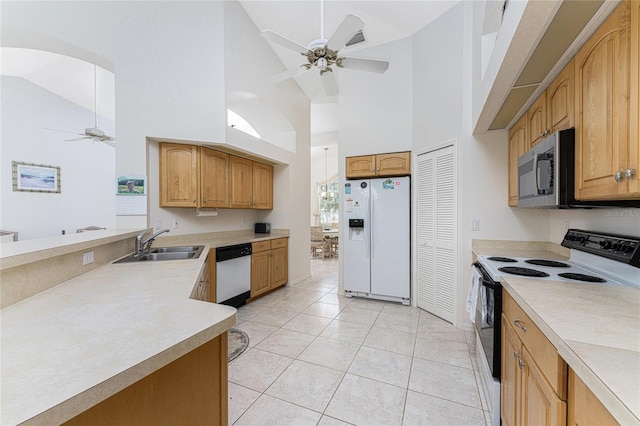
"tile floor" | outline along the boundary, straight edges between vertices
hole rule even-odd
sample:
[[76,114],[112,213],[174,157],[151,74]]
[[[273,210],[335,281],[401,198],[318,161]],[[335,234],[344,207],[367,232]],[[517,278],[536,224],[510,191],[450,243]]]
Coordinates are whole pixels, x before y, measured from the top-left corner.
[[229,365],[229,425],[235,425],[486,425],[487,412],[483,412],[475,361],[473,336],[422,310],[394,303],[342,297],[338,295],[337,259],[312,259],[312,278],[292,286],[286,286],[237,310],[238,327],[249,334],[250,347]]

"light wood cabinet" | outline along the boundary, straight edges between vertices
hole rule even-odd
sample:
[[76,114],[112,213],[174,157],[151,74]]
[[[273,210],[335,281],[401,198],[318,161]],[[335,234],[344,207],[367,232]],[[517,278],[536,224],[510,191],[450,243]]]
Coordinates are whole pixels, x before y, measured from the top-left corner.
[[228,182],[228,154],[207,148],[190,145],[165,143],[160,143],[160,207],[229,207]]
[[371,155],[348,157],[346,159],[346,179],[385,177],[411,175],[411,152],[399,152],[393,153]]
[[249,160],[244,158],[231,155],[230,160],[231,197],[230,208],[238,208],[273,209],[273,167],[269,165]]
[[526,152],[529,147],[527,139],[527,118],[524,114],[513,127],[509,131],[508,151],[509,159],[508,192],[509,196],[508,201],[509,206],[517,207],[518,201],[518,158]]
[[501,419],[505,425],[566,425],[567,367],[555,348],[511,297],[507,292],[503,292],[502,339],[501,351],[502,365]]
[[160,207],[197,207],[199,192],[198,151],[198,146],[164,143],[160,143],[160,181],[159,185],[160,193]]
[[[195,285],[190,298],[203,301],[210,302],[210,295],[211,273],[210,271],[211,267],[210,263],[211,257],[211,253],[204,264],[200,274]],[[212,258],[215,259],[215,253]]]
[[229,155],[223,152],[203,147],[199,147],[199,157],[200,161],[199,165],[200,177],[200,203],[199,207],[214,208],[225,208],[229,207]]
[[526,114],[527,120],[527,125],[528,143],[529,147],[532,147],[539,143],[548,135],[547,120],[547,95],[545,91],[534,103],[529,109]]
[[69,426],[91,425],[100,426],[123,425],[172,425],[185,424],[228,425],[228,334],[224,333],[122,390],[63,424]]
[[619,424],[604,406],[577,375],[573,370],[569,369],[569,387],[568,410],[568,419],[567,424],[571,426],[613,426]]
[[285,284],[288,280],[288,238],[280,238],[271,240],[263,241],[252,243],[251,276],[251,298],[259,296],[273,289]]
[[[623,199],[640,197],[638,190],[638,110],[638,73],[637,69],[638,3],[625,0],[612,13],[578,52],[575,57],[576,103],[576,198],[580,200]],[[637,50],[631,54],[632,39]]]
[[554,80],[546,90],[547,106],[548,115],[547,116],[547,125],[548,133],[552,133],[560,130],[564,130],[573,127],[575,123],[574,114],[574,77],[575,73],[574,60],[572,59]]
[[273,166],[244,158],[206,147],[182,144],[160,143],[159,147],[160,153],[160,207],[236,208],[273,209]]

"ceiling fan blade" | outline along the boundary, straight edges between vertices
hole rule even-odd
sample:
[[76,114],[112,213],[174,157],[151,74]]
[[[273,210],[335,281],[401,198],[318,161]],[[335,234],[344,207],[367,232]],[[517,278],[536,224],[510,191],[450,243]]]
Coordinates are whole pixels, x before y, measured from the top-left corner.
[[49,128],[44,128],[44,130],[48,130],[53,131],[67,133],[81,135],[85,135],[82,133],[75,132],[69,131],[61,130]]
[[306,47],[301,45],[274,32],[270,30],[264,30],[259,34],[264,38],[269,41],[280,45],[289,49],[297,52],[305,56],[309,51]]
[[352,14],[347,14],[345,18],[328,40],[327,45],[331,50],[337,51],[343,48],[350,39],[359,31],[364,27],[365,23],[360,17]]
[[321,73],[321,77],[325,92],[327,96],[333,96],[338,94],[338,89],[336,80],[334,75],[330,68],[329,68]]
[[67,141],[78,141],[87,139],[91,139],[91,137],[89,137],[85,136],[85,137],[69,139],[64,140]]
[[336,66],[343,68],[379,73],[384,73],[388,69],[389,63],[385,61],[373,60],[368,59],[348,58],[339,58],[336,62]]
[[110,147],[116,148],[116,146],[115,142],[112,142],[112,138],[111,140],[101,140],[101,142],[105,143],[107,145],[112,146]]
[[303,66],[299,66],[301,67],[291,69],[273,76],[268,79],[268,83],[275,84],[281,82],[290,78],[296,77],[300,75],[309,69]]

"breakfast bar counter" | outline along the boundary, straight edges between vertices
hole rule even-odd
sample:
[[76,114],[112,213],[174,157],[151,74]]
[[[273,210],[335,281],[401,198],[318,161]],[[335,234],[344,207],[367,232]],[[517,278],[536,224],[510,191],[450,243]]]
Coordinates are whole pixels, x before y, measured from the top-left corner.
[[205,263],[210,244],[198,259],[116,264],[107,264],[5,308],[0,311],[2,376],[1,381],[1,424],[58,424],[69,420],[220,336],[225,336],[224,347],[226,356],[226,332],[236,321],[236,309],[189,298]]

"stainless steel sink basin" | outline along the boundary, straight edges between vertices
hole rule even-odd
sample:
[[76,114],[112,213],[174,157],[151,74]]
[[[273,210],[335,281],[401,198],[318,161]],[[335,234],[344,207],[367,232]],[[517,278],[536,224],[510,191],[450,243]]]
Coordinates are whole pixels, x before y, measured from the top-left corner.
[[176,246],[172,247],[163,247],[152,249],[151,252],[136,257],[133,253],[125,257],[112,263],[129,263],[133,262],[156,261],[176,260],[193,259],[198,259],[205,246]]
[[178,253],[191,252],[195,252],[199,250],[202,251],[203,246],[175,246],[171,247],[161,247],[152,249],[150,253]]

